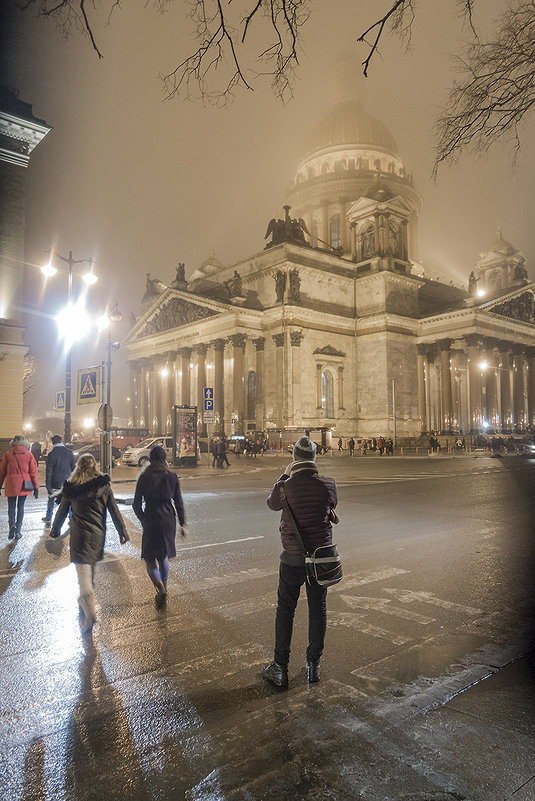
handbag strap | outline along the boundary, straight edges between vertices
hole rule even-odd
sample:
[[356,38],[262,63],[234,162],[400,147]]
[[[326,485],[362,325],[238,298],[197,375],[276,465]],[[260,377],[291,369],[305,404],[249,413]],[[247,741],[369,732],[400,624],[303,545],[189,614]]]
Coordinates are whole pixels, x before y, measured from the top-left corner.
[[284,484],[282,481],[279,486],[279,489],[284,508],[289,518],[290,523],[303,549],[305,556],[309,556],[309,552],[305,546],[294,516],[288,502],[286,494],[284,488]]
[[20,475],[24,476],[24,472],[22,471],[20,467],[20,463],[18,461],[18,454],[14,452],[13,455],[15,457],[17,465]]

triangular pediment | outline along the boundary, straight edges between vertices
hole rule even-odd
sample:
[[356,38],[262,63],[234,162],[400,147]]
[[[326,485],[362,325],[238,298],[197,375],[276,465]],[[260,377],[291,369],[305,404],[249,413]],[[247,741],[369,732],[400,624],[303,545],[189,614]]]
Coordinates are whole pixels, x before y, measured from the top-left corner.
[[380,206],[387,207],[391,212],[396,213],[399,217],[406,218],[411,214],[411,208],[401,196],[395,196],[385,202],[380,202],[374,199],[363,196],[353,203],[348,212],[347,216],[350,220],[363,219],[364,217],[371,216],[376,209]]
[[161,295],[134,325],[126,339],[129,344],[149,336],[156,336],[162,333],[224,313],[229,311],[225,305],[214,301],[205,301],[201,299],[193,298],[185,292],[169,289]]
[[346,354],[338,350],[330,345],[328,345],[321,348],[317,348],[312,352],[316,355],[325,355],[330,356],[345,357]]
[[490,302],[486,304],[482,304],[480,308],[484,311],[514,320],[535,325],[535,284],[531,283]]

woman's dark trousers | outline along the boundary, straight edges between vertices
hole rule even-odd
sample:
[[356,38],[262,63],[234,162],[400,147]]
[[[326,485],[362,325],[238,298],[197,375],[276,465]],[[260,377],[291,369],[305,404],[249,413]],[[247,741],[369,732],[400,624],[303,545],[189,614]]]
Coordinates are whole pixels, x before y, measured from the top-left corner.
[[274,660],[281,665],[288,665],[289,659],[294,615],[300,593],[301,584],[305,583],[308,603],[309,617],[308,635],[309,639],[306,655],[307,661],[318,662],[323,652],[326,627],[326,600],[327,588],[311,585],[306,580],[305,566],[292,566],[281,562],[279,574],[278,601],[275,626],[275,641]]
[[24,514],[24,506],[27,495],[22,495],[20,496],[8,496],[8,520],[10,529],[15,528],[17,533],[21,532]]

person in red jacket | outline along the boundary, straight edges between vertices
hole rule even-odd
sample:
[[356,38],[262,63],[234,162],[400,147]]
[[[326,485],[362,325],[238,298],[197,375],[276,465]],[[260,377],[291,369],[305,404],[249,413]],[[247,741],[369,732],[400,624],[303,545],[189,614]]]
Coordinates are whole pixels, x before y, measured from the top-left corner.
[[[8,539],[20,539],[24,513],[24,507],[27,496],[33,493],[35,498],[38,498],[38,490],[39,486],[36,460],[29,450],[30,446],[23,435],[15,435],[10,444],[10,448],[4,455],[0,463],[0,489],[5,482],[5,491],[8,501],[8,510],[9,530]],[[34,489],[24,489],[24,481],[31,481]]]
[[[262,677],[279,687],[285,687],[288,682],[288,667],[294,615],[300,593],[301,584],[306,583],[309,618],[309,640],[306,656],[307,678],[309,682],[320,681],[320,661],[323,651],[326,628],[326,588],[307,583],[304,552],[292,526],[283,511],[280,523],[280,530],[283,550],[280,555],[280,564],[277,609],[276,613],[274,661],[262,670]],[[293,461],[275,484],[267,501],[269,508],[276,511],[285,509],[280,489],[283,484],[286,499],[304,543],[309,552],[321,546],[332,545],[332,522],[339,521],[334,510],[337,504],[337,491],[334,479],[319,475],[315,462],[317,445],[307,436],[302,436],[295,445],[293,451]]]

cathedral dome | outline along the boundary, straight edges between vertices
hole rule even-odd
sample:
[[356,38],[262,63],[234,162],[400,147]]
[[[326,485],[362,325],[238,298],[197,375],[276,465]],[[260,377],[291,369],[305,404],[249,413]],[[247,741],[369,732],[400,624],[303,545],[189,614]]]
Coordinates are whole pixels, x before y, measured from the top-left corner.
[[384,151],[393,155],[398,155],[396,142],[387,127],[379,120],[366,112],[357,103],[343,103],[335,107],[313,130],[305,142],[304,158],[320,151],[339,147],[343,149],[352,148],[367,148]]

